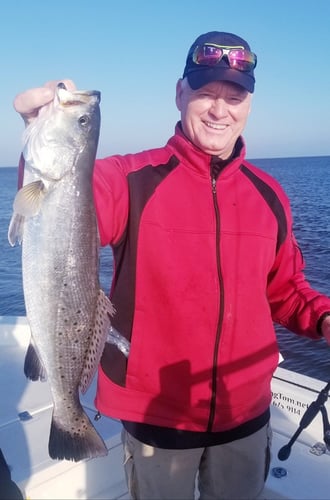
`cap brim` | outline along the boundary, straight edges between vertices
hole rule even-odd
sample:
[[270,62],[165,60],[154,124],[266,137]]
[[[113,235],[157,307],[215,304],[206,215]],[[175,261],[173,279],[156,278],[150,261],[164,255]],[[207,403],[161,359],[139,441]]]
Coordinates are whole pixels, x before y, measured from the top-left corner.
[[214,81],[226,81],[235,83],[239,85],[251,93],[255,92],[254,91],[254,87],[255,81],[253,77],[249,73],[236,70],[230,68],[218,67],[206,68],[200,68],[189,71],[186,75],[190,86],[193,90],[197,90],[203,86]]

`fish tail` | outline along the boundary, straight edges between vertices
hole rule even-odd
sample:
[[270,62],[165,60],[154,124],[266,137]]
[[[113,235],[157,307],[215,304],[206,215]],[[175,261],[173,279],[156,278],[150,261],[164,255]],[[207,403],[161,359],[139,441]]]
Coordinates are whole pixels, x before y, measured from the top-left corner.
[[67,427],[63,427],[54,414],[52,419],[50,433],[48,449],[49,455],[52,459],[67,460],[71,460],[77,462],[84,459],[104,456],[108,454],[107,448],[103,440],[83,410],[70,428],[70,422]]

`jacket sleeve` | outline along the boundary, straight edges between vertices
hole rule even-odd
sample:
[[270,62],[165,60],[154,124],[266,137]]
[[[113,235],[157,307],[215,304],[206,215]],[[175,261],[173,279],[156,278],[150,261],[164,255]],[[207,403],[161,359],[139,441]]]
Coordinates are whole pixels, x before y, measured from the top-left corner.
[[317,328],[319,320],[324,313],[330,311],[330,299],[312,288],[306,279],[304,273],[305,264],[303,256],[292,230],[292,217],[289,202],[286,201],[285,207],[287,227],[287,234],[276,255],[275,261],[268,278],[268,283],[267,292],[273,320],[290,330],[298,334],[312,338],[319,339],[320,335]]
[[101,245],[113,245],[119,242],[125,230],[128,216],[128,189],[123,160],[122,161],[118,155],[100,160],[96,160],[94,169],[93,182],[94,199]]

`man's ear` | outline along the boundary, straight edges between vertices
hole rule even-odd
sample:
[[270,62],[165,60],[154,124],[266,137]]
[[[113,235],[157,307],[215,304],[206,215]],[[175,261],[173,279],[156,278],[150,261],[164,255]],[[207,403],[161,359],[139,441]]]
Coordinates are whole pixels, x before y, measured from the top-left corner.
[[176,97],[175,102],[176,100],[176,105],[179,111],[181,111],[182,105],[182,101],[183,83],[183,79],[180,78],[177,82],[176,87]]

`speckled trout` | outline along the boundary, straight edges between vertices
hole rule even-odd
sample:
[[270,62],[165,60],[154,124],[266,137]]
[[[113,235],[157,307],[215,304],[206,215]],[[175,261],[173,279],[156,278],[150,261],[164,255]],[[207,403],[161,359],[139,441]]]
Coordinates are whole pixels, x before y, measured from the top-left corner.
[[99,244],[96,218],[93,200],[92,178],[100,127],[100,93],[96,91],[68,91],[63,84],[59,84],[53,102],[41,108],[38,116],[26,129],[23,136],[25,165],[23,187],[18,191],[14,201],[14,213],[9,227],[8,238],[10,243],[22,242],[22,268],[24,297],[27,316],[31,331],[31,341],[26,355],[24,369],[26,376],[32,380],[48,380],[53,400],[53,411],[48,448],[51,458],[78,461],[82,459],[107,455],[106,445],[84,411],[79,399],[79,391],[86,391],[94,375],[104,347],[110,326],[110,318],[114,311],[111,303],[101,290],[99,280]]

